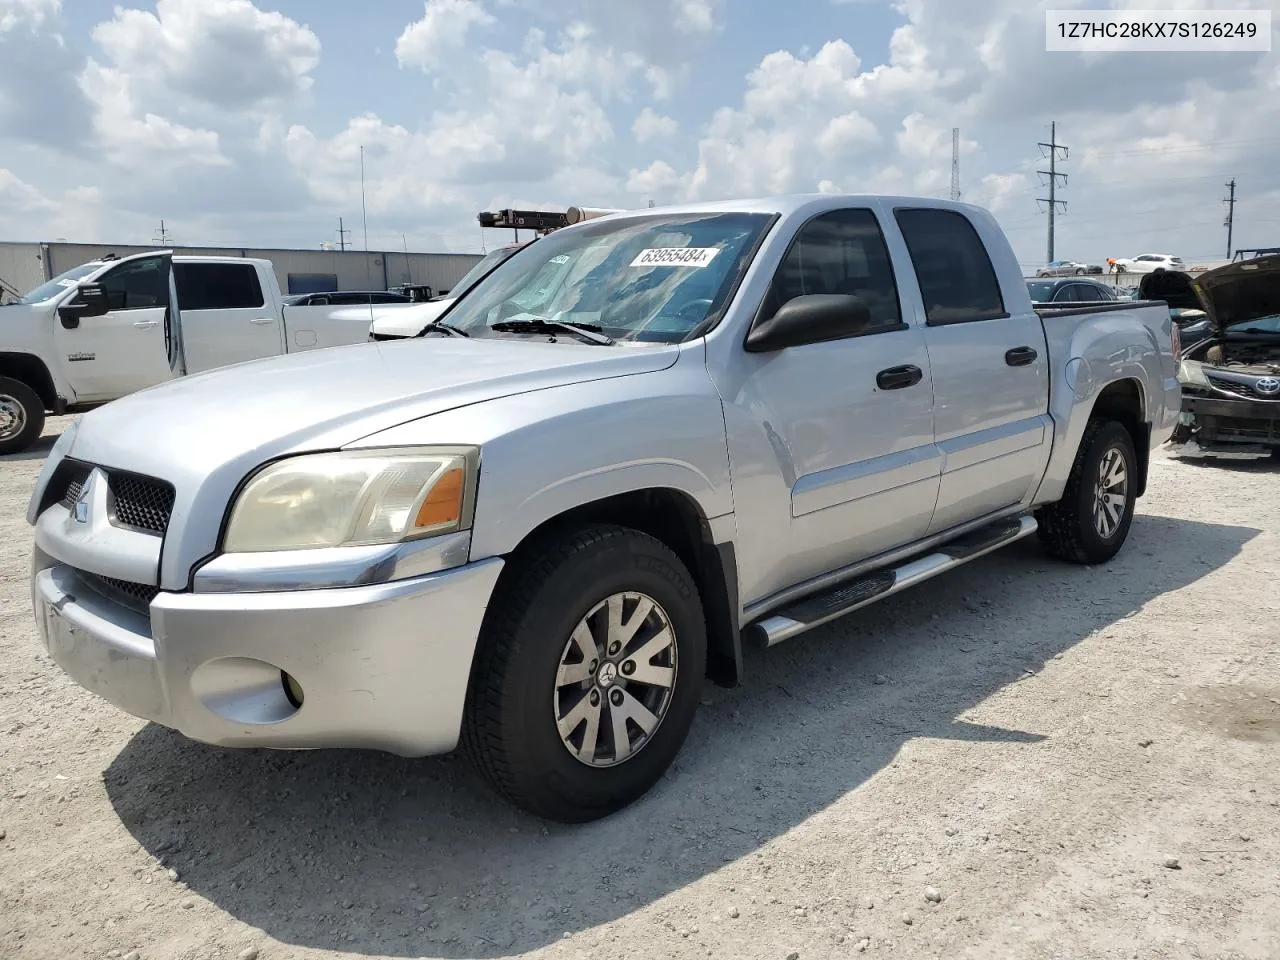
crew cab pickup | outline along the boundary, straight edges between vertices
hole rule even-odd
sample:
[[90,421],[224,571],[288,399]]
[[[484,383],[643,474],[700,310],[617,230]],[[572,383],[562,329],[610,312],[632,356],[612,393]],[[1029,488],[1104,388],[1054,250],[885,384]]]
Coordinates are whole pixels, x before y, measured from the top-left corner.
[[[419,337],[244,364],[137,394],[88,413],[62,435],[42,468],[27,512],[35,537],[31,587],[38,631],[48,652],[73,679],[127,711],[213,745],[275,748],[366,747],[414,757],[465,748],[492,785],[513,802],[543,817],[581,823],[639,799],[670,765],[690,729],[704,680],[733,686],[744,673],[744,639],[777,644],[1034,533],[1051,554],[1073,563],[1102,564],[1122,548],[1146,483],[1149,452],[1168,439],[1180,412],[1173,326],[1165,304],[1128,301],[1034,310],[1013,251],[989,212],[957,202],[902,197],[817,195],[682,206],[607,216],[558,231],[515,253]],[[542,283],[550,263],[570,265],[555,284]]]
[[366,342],[369,324],[379,313],[405,309],[413,304],[346,306],[284,306],[271,262],[262,259],[173,256],[169,250],[116,259],[93,261],[74,268],[36,288],[16,303],[0,308],[0,455],[27,449],[42,432],[46,412],[62,413],[100,404],[180,376],[250,360],[323,347]]

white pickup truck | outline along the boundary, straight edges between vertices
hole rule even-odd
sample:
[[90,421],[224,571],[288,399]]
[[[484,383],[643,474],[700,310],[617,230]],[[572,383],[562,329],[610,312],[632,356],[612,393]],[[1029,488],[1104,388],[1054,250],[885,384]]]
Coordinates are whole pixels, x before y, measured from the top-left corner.
[[57,414],[107,402],[176,377],[261,358],[365,341],[372,318],[408,308],[413,304],[370,306],[285,306],[271,263],[261,259],[175,256],[162,251],[82,264],[37,287],[14,304],[0,307],[0,454],[16,453],[29,447],[42,432],[46,410]]
[[[691,728],[704,680],[734,685],[746,666],[744,636],[777,644],[1037,532],[1048,553],[1073,563],[1102,564],[1122,548],[1146,483],[1149,452],[1169,438],[1180,413],[1176,334],[1166,304],[1128,301],[1034,308],[1013,251],[990,213],[966,204],[922,198],[824,195],[734,201],[638,211],[572,225],[525,247],[487,276],[421,337],[246,364],[159,387],[89,412],[62,435],[44,464],[27,511],[35,532],[31,587],[38,632],[51,656],[75,680],[129,712],[222,747],[358,747],[422,757],[464,746],[488,781],[514,802],[546,818],[583,822],[637,800],[664,774]],[[547,267],[568,264],[556,284],[543,283]],[[340,368],[342,389],[316,389]]]

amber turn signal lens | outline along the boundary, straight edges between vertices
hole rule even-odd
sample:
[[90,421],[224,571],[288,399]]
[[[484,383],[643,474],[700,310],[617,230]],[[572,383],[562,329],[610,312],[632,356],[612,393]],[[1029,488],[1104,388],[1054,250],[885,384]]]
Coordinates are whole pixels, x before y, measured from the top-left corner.
[[461,516],[464,486],[464,471],[459,468],[453,468],[446,472],[434,485],[420,506],[414,522],[415,529],[420,530],[432,529],[457,523]]

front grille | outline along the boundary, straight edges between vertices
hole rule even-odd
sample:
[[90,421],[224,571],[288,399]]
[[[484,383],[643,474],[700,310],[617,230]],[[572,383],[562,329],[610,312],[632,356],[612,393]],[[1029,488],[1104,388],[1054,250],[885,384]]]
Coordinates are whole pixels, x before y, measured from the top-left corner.
[[[106,476],[113,503],[112,523],[159,534],[165,534],[177,495],[172,485],[164,481],[129,472],[100,467]],[[49,484],[45,499],[46,505],[57,501],[70,511],[83,492],[93,466],[78,461],[66,460],[57,469]]]
[[1244,443],[1280,443],[1280,419],[1250,419],[1231,417],[1201,417],[1200,436],[1207,441],[1232,441]]
[[83,491],[84,486],[91,468],[86,465],[70,461],[64,461],[59,467],[50,483],[50,492],[57,501],[70,510],[78,499]]
[[81,571],[77,571],[78,576],[92,589],[104,598],[143,615],[149,615],[149,605],[160,592],[158,587],[102,576]]
[[114,498],[114,519],[125,525],[161,534],[165,532],[174,506],[176,495],[173,487],[167,483],[138,475],[111,470],[108,474],[108,486]]
[[1280,400],[1280,395],[1274,393],[1268,394],[1259,391],[1250,383],[1221,377],[1206,373],[1207,380],[1217,389],[1232,393],[1238,396],[1251,399],[1275,401]]

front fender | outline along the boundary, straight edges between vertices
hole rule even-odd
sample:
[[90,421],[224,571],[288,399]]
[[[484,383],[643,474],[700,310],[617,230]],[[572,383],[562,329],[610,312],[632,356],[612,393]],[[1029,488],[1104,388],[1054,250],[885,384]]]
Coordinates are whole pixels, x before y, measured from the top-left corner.
[[721,404],[707,374],[701,342],[684,346],[677,362],[664,370],[563,386],[443,412],[378,436],[376,442],[477,444],[482,450],[471,550],[472,561],[511,553],[534,529],[568,511],[612,496],[648,489],[671,489],[691,497],[707,520],[733,513],[726,432]]

